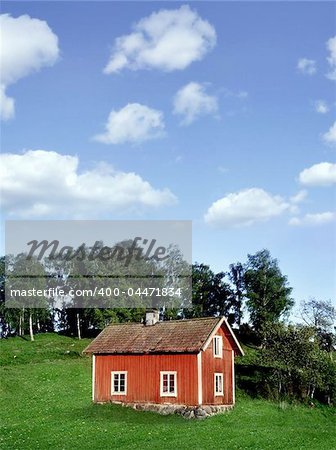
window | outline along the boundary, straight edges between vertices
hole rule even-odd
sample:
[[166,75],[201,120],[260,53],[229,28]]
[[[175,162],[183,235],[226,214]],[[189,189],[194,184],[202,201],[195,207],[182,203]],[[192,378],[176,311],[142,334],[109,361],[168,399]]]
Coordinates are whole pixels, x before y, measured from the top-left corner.
[[118,371],[119,372],[113,371],[115,372],[111,372],[111,393],[115,395],[126,395],[127,391],[127,372],[123,371],[124,372]]
[[176,397],[177,395],[177,372],[170,371],[168,372],[162,372],[161,370],[160,375],[160,396],[163,397],[165,396],[170,397]]
[[215,396],[222,396],[223,394],[223,374],[221,373],[215,373],[214,376],[214,390]]
[[213,341],[213,353],[214,357],[222,358],[222,337],[220,336],[214,336]]

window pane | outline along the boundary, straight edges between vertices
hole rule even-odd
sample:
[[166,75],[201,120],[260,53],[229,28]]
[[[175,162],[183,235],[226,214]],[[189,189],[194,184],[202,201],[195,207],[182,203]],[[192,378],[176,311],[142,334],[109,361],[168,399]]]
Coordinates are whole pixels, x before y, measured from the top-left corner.
[[163,376],[163,392],[168,392],[168,376],[169,375],[165,374]]
[[215,392],[218,394],[222,394],[223,392],[223,379],[222,375],[218,374],[219,375],[215,375]]
[[175,389],[174,375],[172,374],[170,375],[169,386],[169,391],[170,393],[174,393]]
[[218,378],[218,392],[221,393],[222,393],[222,378],[220,375]]
[[119,388],[118,390],[119,379],[118,374],[114,374],[114,391],[117,392],[118,392]]

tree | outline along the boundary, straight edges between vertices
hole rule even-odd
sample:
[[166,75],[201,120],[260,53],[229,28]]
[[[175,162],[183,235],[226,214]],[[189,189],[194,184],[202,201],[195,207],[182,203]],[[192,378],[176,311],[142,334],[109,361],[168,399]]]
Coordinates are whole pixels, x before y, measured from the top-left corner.
[[305,323],[308,325],[324,331],[331,331],[336,319],[336,310],[334,306],[332,306],[331,301],[315,300],[317,299],[313,298],[302,302],[301,316]]
[[290,296],[292,289],[288,284],[287,277],[282,274],[277,260],[272,258],[269,251],[265,249],[258,252],[254,255],[248,255],[248,260],[245,266],[244,282],[246,291],[247,303],[247,307],[250,314],[250,319],[254,329],[263,339],[265,334],[263,330],[268,323],[276,323],[287,313],[294,304],[293,300]]
[[331,352],[336,341],[334,332],[335,328],[336,310],[334,306],[333,307],[330,301],[317,300],[313,298],[307,301],[303,301],[301,307],[301,317],[306,325],[313,327],[316,333],[319,343],[321,349]]
[[229,285],[224,280],[225,274],[224,272],[214,273],[208,265],[195,263],[192,267],[192,289],[193,311],[192,315],[196,317],[207,316],[221,315],[228,316],[231,307],[232,293]]
[[230,265],[228,275],[231,283],[233,287],[232,292],[233,296],[232,301],[232,306],[234,318],[235,323],[240,327],[243,314],[243,304],[245,296],[245,285],[244,280],[245,270],[243,264],[239,262]]
[[321,350],[316,339],[314,327],[302,326],[295,326],[291,325],[287,327],[282,324],[274,324],[265,328],[266,339],[266,344],[262,351],[262,355],[263,363],[271,369],[266,380],[269,384],[277,387],[277,394],[282,397],[282,395],[313,399],[317,389],[327,397],[327,402],[335,401],[336,387],[336,364],[327,352]]
[[[34,320],[37,317],[36,310],[40,310],[48,306],[46,298],[37,294],[38,290],[42,292],[46,287],[46,281],[44,268],[42,264],[35,258],[28,259],[26,254],[22,253],[10,258],[10,262],[7,273],[5,277],[5,287],[11,294],[8,298],[10,307],[19,309],[19,322],[16,327],[20,336],[23,335],[25,328],[25,317],[28,317],[28,327],[31,341],[34,341]],[[18,297],[15,291],[21,291]]]

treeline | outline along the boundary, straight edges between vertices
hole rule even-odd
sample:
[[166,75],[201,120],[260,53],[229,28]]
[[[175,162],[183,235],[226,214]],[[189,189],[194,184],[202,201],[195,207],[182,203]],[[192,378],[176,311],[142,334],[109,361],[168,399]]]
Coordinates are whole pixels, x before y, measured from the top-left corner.
[[277,260],[272,258],[268,250],[263,250],[253,255],[248,255],[246,263],[231,264],[227,272],[214,273],[209,267],[203,264],[194,264],[193,269],[193,308],[190,315],[199,316],[220,314],[227,317],[247,351],[245,357],[238,358],[236,371],[239,386],[250,394],[275,399],[289,399],[311,402],[315,399],[330,404],[336,404],[336,345],[335,326],[336,312],[330,300],[305,299],[297,308],[299,323],[289,323],[289,315],[295,303],[291,296],[292,289],[289,285],[287,277],[282,274]]
[[[273,258],[268,250],[262,250],[253,255],[248,255],[245,263],[236,262],[230,265],[227,271],[214,273],[208,265],[196,263],[192,267],[192,305],[186,308],[182,303],[174,308],[161,308],[161,319],[165,320],[222,315],[226,317],[247,350],[245,357],[238,358],[237,365],[238,386],[252,394],[275,398],[297,399],[311,402],[315,399],[329,404],[336,403],[335,319],[336,314],[330,300],[307,299],[301,303],[299,312],[300,318],[298,323],[289,323],[289,315],[295,303],[291,296],[292,290],[286,276],[282,274],[277,260]],[[9,309],[4,306],[6,281],[5,272],[5,258],[0,260],[1,280],[0,327],[1,337],[30,334],[31,340],[36,332],[57,332],[79,337],[92,337],[110,323],[115,322],[142,321],[145,314],[145,308],[76,308],[72,307],[24,308]]]

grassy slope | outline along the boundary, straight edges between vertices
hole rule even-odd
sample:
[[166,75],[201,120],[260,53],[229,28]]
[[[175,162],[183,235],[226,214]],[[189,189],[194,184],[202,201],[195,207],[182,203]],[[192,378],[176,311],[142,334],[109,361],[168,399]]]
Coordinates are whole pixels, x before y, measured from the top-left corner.
[[328,450],[336,448],[335,427],[336,421],[335,409],[325,408],[310,409],[303,406],[290,406],[281,410],[276,404],[262,400],[254,400],[241,396],[234,411],[201,421],[188,421],[176,416],[162,416],[152,413],[139,412],[113,405],[92,405],[91,400],[91,371],[89,358],[77,356],[86,343],[64,337],[43,335],[38,336],[34,344],[17,338],[0,343],[1,362],[7,364],[0,368],[1,391],[0,426],[0,448],[17,449],[61,449],[72,450],[129,448],[134,449],[175,449],[179,448],[212,449],[311,449]]

